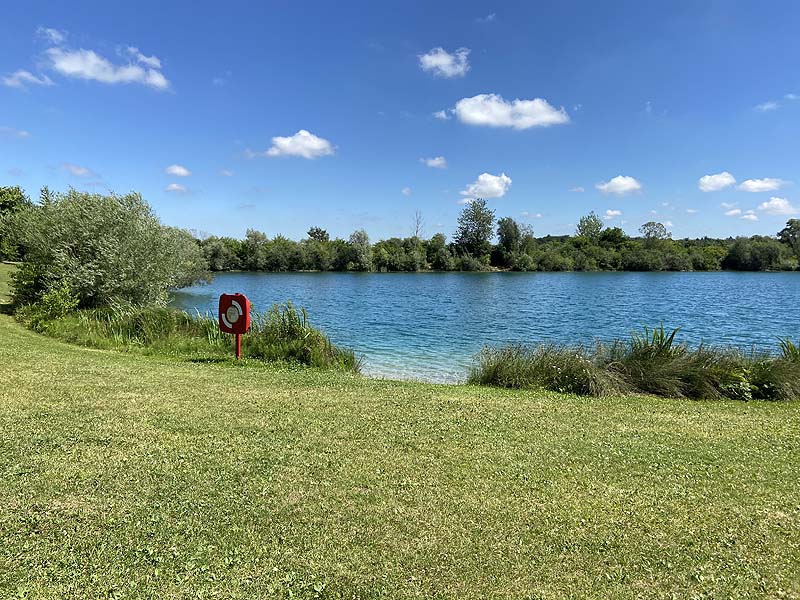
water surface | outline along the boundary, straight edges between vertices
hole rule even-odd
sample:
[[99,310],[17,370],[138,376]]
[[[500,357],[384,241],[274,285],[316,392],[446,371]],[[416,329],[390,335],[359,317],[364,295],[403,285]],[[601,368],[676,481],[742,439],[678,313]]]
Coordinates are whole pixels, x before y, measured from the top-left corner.
[[257,311],[288,300],[307,309],[311,322],[326,331],[334,342],[351,348],[364,357],[366,372],[373,375],[443,381],[462,380],[473,356],[486,344],[557,342],[575,344],[623,337],[647,324],[681,328],[680,339],[694,343],[703,341],[742,347],[775,348],[778,337],[800,338],[800,273],[719,273],[417,273],[366,274],[344,273],[226,273],[218,275],[212,283],[184,289],[174,294],[174,303],[183,309],[216,312],[218,297],[223,292],[247,294]]

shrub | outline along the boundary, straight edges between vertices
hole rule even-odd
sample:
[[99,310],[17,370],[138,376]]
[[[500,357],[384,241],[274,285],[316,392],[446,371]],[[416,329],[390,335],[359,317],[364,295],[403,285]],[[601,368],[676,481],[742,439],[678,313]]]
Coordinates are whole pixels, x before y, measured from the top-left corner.
[[62,282],[61,284],[44,293],[38,302],[24,307],[19,316],[22,321],[32,329],[40,332],[44,330],[50,322],[63,318],[77,309],[79,303],[77,298],[72,292],[68,284]]
[[24,208],[15,217],[19,240],[26,250],[26,261],[29,265],[14,282],[14,298],[19,302],[35,302],[44,293],[66,283],[77,298],[81,308],[95,308],[115,302],[125,302],[141,305],[166,303],[169,289],[190,284],[203,276],[206,264],[199,247],[189,233],[162,225],[146,202],[137,194],[101,196],[71,190],[65,194],[46,195],[42,203]]

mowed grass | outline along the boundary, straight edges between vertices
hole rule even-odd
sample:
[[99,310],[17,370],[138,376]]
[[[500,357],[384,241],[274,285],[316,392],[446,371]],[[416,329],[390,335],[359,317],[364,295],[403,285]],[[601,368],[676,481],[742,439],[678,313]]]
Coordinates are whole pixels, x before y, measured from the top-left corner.
[[637,397],[596,399],[537,392],[383,381],[330,372],[197,363],[73,347],[25,330],[7,316],[0,316],[0,598],[672,598],[800,598],[800,414],[797,403],[700,402]]

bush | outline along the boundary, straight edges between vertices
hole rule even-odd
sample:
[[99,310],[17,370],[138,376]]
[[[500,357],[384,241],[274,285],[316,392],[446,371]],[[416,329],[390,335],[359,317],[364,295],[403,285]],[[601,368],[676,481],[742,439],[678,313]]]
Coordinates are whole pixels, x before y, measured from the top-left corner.
[[45,292],[37,303],[28,305],[19,313],[20,319],[33,330],[41,332],[47,327],[48,323],[65,317],[77,309],[79,301],[66,283],[62,282],[59,286]]
[[26,263],[31,266],[23,268],[14,282],[14,298],[17,303],[34,303],[47,291],[66,284],[77,298],[81,308],[95,308],[119,302],[141,305],[166,303],[169,289],[188,285],[203,277],[206,265],[199,246],[187,232],[162,225],[144,200],[137,194],[101,196],[71,190],[65,194],[45,195],[42,202],[19,211],[15,219],[19,240],[26,250]]

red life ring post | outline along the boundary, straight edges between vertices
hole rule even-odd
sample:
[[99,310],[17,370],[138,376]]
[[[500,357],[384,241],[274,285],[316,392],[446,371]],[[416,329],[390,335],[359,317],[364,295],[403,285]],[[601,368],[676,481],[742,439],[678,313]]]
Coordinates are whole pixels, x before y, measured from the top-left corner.
[[241,335],[247,332],[250,326],[250,303],[246,296],[237,292],[236,294],[221,294],[219,301],[219,305],[218,318],[220,330],[226,333],[234,334],[236,338],[236,355],[237,361],[241,356]]

